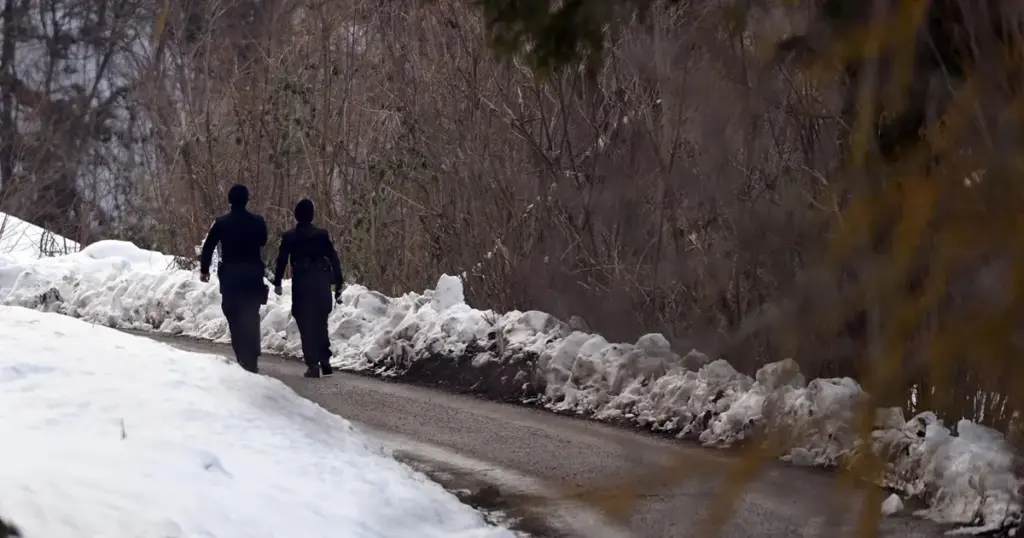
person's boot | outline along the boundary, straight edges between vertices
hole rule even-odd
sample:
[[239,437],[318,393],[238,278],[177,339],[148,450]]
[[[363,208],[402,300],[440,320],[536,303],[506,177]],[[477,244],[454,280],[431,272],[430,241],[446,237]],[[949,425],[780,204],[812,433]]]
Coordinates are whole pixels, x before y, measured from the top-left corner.
[[240,366],[245,370],[249,372],[254,374],[258,374],[259,370],[255,359],[251,360],[241,359],[236,360]]
[[323,346],[320,363],[323,377],[329,377],[334,374],[334,370],[330,363],[330,360],[333,356],[329,341]]
[[316,366],[308,366],[306,371],[304,374],[304,378],[321,378],[321,373],[320,368]]

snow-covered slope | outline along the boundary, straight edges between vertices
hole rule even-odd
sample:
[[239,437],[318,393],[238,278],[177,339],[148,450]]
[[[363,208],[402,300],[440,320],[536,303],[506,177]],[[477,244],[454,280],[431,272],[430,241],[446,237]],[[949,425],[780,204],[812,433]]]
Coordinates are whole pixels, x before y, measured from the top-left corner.
[[0,516],[18,526],[26,538],[107,536],[324,537],[513,537],[512,531],[488,526],[481,515],[429,480],[387,456],[379,446],[342,419],[301,398],[276,379],[250,375],[214,356],[187,352],[68,317],[0,305],[0,479]]
[[0,260],[10,260],[14,258],[25,259],[35,259],[46,256],[64,254],[78,251],[80,247],[77,243],[58,235],[51,233],[44,229],[7,214],[0,213]]
[[[871,447],[861,446],[854,431],[853,404],[866,396],[853,379],[805,379],[791,360],[766,365],[752,378],[738,372],[723,360],[713,360],[696,351],[679,357],[660,334],[648,334],[633,344],[608,342],[599,335],[576,332],[550,315],[537,311],[498,313],[474,309],[465,303],[460,280],[442,275],[435,289],[391,298],[358,285],[348,286],[330,321],[336,365],[353,370],[432,383],[602,420],[624,422],[716,446],[730,446],[760,431],[788,432],[793,448],[784,458],[798,465],[837,466],[871,448],[889,455],[884,484],[906,495],[920,496],[929,503],[921,515],[940,521],[972,525],[978,530],[1001,527],[1020,520],[1019,482],[1012,473],[1012,451],[999,432],[961,420],[956,437],[929,412],[907,418],[900,409],[880,409]],[[191,272],[159,269],[159,254],[144,252],[127,243],[104,241],[86,247],[79,253],[56,258],[0,264],[0,303],[50,310],[113,326],[165,332],[223,341],[228,337],[216,284],[202,284]],[[300,355],[298,332],[289,314],[288,283],[284,297],[273,296],[263,310],[263,344],[266,351]]]

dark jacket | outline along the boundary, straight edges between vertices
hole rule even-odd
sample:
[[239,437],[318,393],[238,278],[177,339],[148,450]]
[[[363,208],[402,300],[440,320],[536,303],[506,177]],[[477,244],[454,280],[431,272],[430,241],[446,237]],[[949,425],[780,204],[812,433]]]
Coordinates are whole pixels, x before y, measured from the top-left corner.
[[257,293],[263,290],[263,282],[265,267],[262,257],[262,247],[266,245],[268,234],[266,221],[263,216],[251,212],[243,208],[233,208],[231,211],[217,218],[208,233],[202,248],[200,267],[202,274],[209,274],[213,253],[219,243],[221,247],[221,252],[218,275],[222,295],[234,292],[243,293]]
[[343,284],[343,275],[338,255],[327,231],[316,227],[311,224],[300,224],[284,233],[277,258],[273,285],[280,286],[286,267],[290,263],[292,269],[293,285],[300,284],[304,281],[314,279],[319,282],[323,282],[329,293],[330,284],[334,284],[339,291]]

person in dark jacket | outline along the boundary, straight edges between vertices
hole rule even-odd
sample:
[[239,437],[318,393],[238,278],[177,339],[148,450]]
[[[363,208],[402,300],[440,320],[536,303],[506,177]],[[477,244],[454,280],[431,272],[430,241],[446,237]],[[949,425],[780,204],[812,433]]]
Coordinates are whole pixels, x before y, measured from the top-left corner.
[[277,259],[273,284],[277,295],[282,293],[281,284],[286,266],[290,263],[292,271],[292,312],[299,329],[304,359],[307,366],[305,377],[316,378],[333,375],[330,359],[332,355],[327,327],[328,317],[332,309],[331,288],[334,287],[334,300],[339,303],[343,284],[343,276],[338,255],[327,231],[313,226],[314,206],[312,201],[303,198],[296,206],[294,212],[297,225],[283,234]]
[[236,184],[229,190],[228,197],[230,211],[216,219],[209,231],[202,247],[200,266],[201,281],[208,282],[213,253],[219,244],[221,248],[218,276],[222,301],[222,311],[227,319],[233,349],[238,363],[249,372],[258,373],[258,359],[261,353],[260,306],[265,303],[268,289],[264,283],[265,266],[262,259],[262,247],[266,245],[268,237],[267,225],[263,216],[248,211],[249,191],[245,186]]

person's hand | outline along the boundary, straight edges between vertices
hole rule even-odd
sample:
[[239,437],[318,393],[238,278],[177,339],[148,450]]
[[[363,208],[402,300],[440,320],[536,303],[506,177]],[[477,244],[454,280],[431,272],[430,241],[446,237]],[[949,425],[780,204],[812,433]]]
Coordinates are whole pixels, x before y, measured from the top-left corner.
[[342,293],[340,289],[336,289],[334,293],[334,299],[336,303],[340,305],[342,302]]
[[200,277],[201,282],[208,283],[210,279],[210,275],[207,273],[202,273],[201,272]]
[[279,296],[283,294],[283,289],[281,285],[276,285],[275,284],[274,289],[275,294]]

